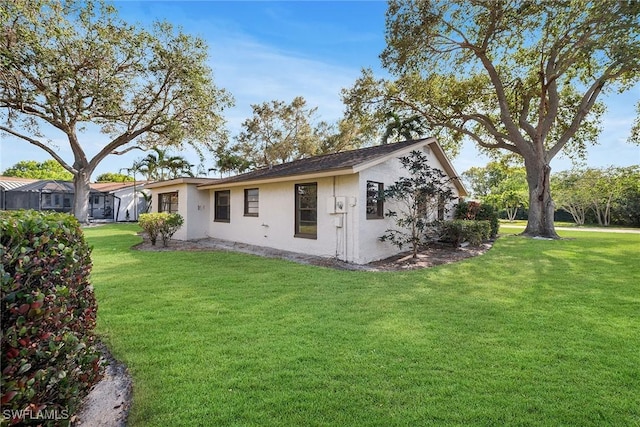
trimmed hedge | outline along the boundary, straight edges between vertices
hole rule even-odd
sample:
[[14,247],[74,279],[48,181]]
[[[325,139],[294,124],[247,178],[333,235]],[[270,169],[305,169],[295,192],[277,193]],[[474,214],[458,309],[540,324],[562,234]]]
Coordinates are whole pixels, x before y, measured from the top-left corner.
[[183,225],[184,221],[183,217],[177,213],[172,213],[162,212],[160,213],[151,213],[141,214],[139,217],[139,225],[148,235],[152,245],[156,245],[157,237],[160,236],[165,247],[167,246],[169,241],[178,229]]
[[473,201],[470,202],[460,201],[456,207],[455,218],[461,220],[484,220],[489,221],[491,229],[490,238],[494,238],[498,235],[499,229],[499,217],[497,209],[493,205],[485,203],[481,203]]
[[467,241],[474,246],[479,246],[483,241],[488,240],[491,236],[491,226],[490,222],[485,220],[481,221],[475,220],[454,220],[450,221],[444,221],[441,225],[441,240],[447,242],[452,243],[454,247],[458,247],[462,243]]
[[90,256],[91,250],[85,241],[77,219],[67,214],[26,211],[1,211],[0,216],[0,255],[3,264],[0,271],[2,315],[2,375],[1,382],[2,424],[43,425],[68,425],[83,398],[102,375],[102,363],[93,332],[96,323],[97,303],[88,277],[92,266]]

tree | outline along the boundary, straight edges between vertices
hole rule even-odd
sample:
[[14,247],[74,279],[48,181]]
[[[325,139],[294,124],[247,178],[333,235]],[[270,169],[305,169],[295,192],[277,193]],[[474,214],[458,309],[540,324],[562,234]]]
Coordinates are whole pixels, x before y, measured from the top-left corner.
[[134,178],[129,175],[127,175],[120,173],[107,172],[102,174],[98,175],[95,182],[133,182]]
[[251,168],[252,164],[249,160],[233,152],[224,141],[216,149],[216,167],[212,169],[220,172],[221,176],[226,173],[229,174],[232,172],[242,173]]
[[394,112],[389,112],[385,115],[388,120],[385,131],[382,137],[382,144],[386,144],[390,141],[395,142],[400,142],[404,140],[409,140],[423,136],[426,131],[426,127],[424,125],[424,119],[419,115],[414,115],[408,118],[404,119]]
[[623,91],[640,81],[640,1],[590,2],[585,1],[549,2],[399,0],[391,0],[387,16],[387,46],[382,55],[383,64],[397,80],[376,80],[370,70],[365,70],[352,89],[343,92],[349,115],[362,121],[364,129],[374,129],[388,110],[404,115],[420,114],[446,146],[455,148],[465,138],[473,141],[484,150],[514,153],[523,159],[526,170],[529,195],[529,221],[523,234],[531,236],[557,237],[553,222],[554,206],[549,185],[551,160],[560,152],[579,156],[585,153],[588,143],[596,140],[599,116],[604,108],[597,101],[602,93],[611,90]]
[[354,121],[344,118],[334,124],[330,124],[324,121],[319,123],[314,131],[315,137],[319,144],[317,148],[317,154],[327,154],[358,149],[366,145],[368,141],[365,135],[361,131],[358,125]]
[[194,175],[192,169],[194,165],[189,163],[186,159],[180,156],[170,156],[166,161],[163,166],[167,169],[168,173],[168,178],[173,179],[185,176],[193,177]]
[[640,100],[636,106],[636,110],[637,114],[635,122],[632,128],[630,137],[629,138],[629,142],[637,144],[640,144]]
[[[117,17],[115,8],[98,1],[15,0],[4,1],[0,15],[2,29],[0,52],[2,64],[0,75],[0,106],[5,123],[0,126],[0,130],[44,150],[74,176],[75,197],[74,214],[82,223],[88,220],[89,177],[101,161],[110,154],[121,154],[136,148],[191,145],[197,149],[211,148],[215,139],[224,138],[224,120],[219,113],[231,103],[229,95],[214,85],[211,70],[207,63],[207,47],[203,41],[175,30],[168,23],[156,23],[150,31],[126,23]],[[73,154],[73,159],[65,159],[57,150],[53,142],[40,135],[51,130],[62,132]],[[95,141],[88,140],[83,132],[89,127],[97,128],[108,139],[91,158],[87,151]]]
[[154,147],[150,150],[154,151],[143,158],[138,160],[134,163],[134,167],[137,172],[141,172],[148,181],[155,181],[173,179],[183,176],[194,176],[192,171],[193,165],[188,162],[184,157],[176,155],[168,155],[167,150],[159,147]]
[[495,193],[485,198],[484,201],[495,206],[499,209],[504,209],[507,219],[512,222],[516,219],[520,208],[526,208],[528,204],[527,195],[526,191],[522,191],[521,186],[520,187],[521,181],[516,179],[510,179],[504,182]]
[[611,216],[612,223],[629,226],[640,227],[640,165],[637,165],[624,168],[618,168],[618,189],[617,194],[614,200]]
[[587,213],[592,203],[590,193],[590,183],[583,179],[584,171],[578,170],[573,170],[569,171],[565,171],[552,175],[551,184],[556,197],[557,206],[571,214],[576,225],[584,225],[586,220]]
[[5,176],[26,178],[39,179],[50,179],[64,181],[70,181],[73,179],[73,175],[62,167],[59,163],[54,160],[46,160],[42,162],[32,161],[20,161],[6,170],[2,174]]
[[509,163],[514,160],[507,157],[499,161],[494,161],[490,162],[484,167],[473,167],[466,171],[462,174],[465,180],[469,183],[475,197],[481,199],[483,203],[488,203],[496,207],[505,211],[508,220],[512,221],[516,219],[519,208],[527,206],[528,202],[526,185],[526,173],[524,168],[520,166],[514,166]]
[[314,117],[318,108],[308,108],[306,102],[303,97],[296,97],[290,104],[280,101],[273,101],[260,104],[252,105],[253,116],[243,122],[241,131],[237,138],[237,144],[233,149],[234,153],[247,160],[255,167],[261,167],[291,161],[316,154],[318,146],[317,128],[314,129]]
[[571,213],[577,225],[585,224],[587,210],[591,210],[598,224],[602,226],[607,226],[615,222],[620,224],[633,225],[639,222],[640,214],[640,166],[631,166],[629,167],[589,168],[562,172],[554,175],[552,182],[555,193],[556,191],[559,206]]
[[[384,235],[380,237],[380,241],[389,241],[400,249],[407,245],[411,246],[413,259],[417,258],[418,246],[423,242],[425,231],[429,225],[440,218],[447,205],[455,199],[451,187],[450,178],[443,172],[428,165],[428,157],[420,151],[412,151],[409,155],[399,158],[403,168],[409,172],[409,176],[401,177],[394,183],[384,190],[383,199],[394,202],[394,209],[389,209],[384,215],[393,219],[397,228],[387,229]],[[367,197],[377,197],[373,193]]]

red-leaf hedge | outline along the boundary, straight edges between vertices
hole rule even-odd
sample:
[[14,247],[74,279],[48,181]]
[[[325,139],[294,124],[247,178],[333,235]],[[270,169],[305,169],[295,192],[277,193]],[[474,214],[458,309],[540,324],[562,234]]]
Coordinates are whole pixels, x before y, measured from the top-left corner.
[[1,424],[68,425],[81,400],[101,377],[103,368],[93,333],[96,320],[97,305],[89,277],[92,265],[90,256],[91,251],[76,219],[66,214],[29,211],[2,211],[0,215],[0,255],[3,264],[0,271],[2,312],[1,395],[2,413]]

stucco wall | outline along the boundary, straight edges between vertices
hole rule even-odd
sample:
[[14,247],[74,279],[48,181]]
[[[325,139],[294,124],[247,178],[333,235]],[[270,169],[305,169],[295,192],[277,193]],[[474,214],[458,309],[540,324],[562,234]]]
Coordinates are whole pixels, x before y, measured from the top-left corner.
[[[360,172],[346,175],[308,179],[294,179],[284,182],[254,185],[219,187],[214,190],[198,190],[195,184],[179,183],[153,189],[152,211],[158,211],[158,194],[178,191],[178,211],[185,219],[185,226],[177,232],[174,238],[184,240],[195,239],[209,236],[231,241],[327,257],[334,257],[348,262],[365,263],[391,256],[399,252],[397,247],[387,242],[380,242],[379,237],[395,224],[388,218],[366,219],[366,181],[382,182],[386,189],[401,176],[407,174],[397,158],[404,154],[400,154],[378,165],[369,165]],[[317,221],[318,231],[316,239],[295,237],[295,184],[317,183],[318,198]],[[215,222],[215,191],[230,191],[230,222]],[[259,188],[259,216],[244,216],[244,189]],[[425,152],[432,167],[443,168],[436,157],[428,147]],[[344,202],[342,213],[328,208],[335,205],[336,200]],[[395,208],[392,202],[385,202],[384,211]],[[454,194],[458,194],[452,183]]]
[[[225,191],[225,187],[210,191],[209,198],[210,211],[209,224],[209,235],[216,238],[327,257],[344,257],[344,227],[340,228],[335,226],[335,218],[341,215],[327,213],[328,200],[335,194],[354,194],[358,179],[353,175],[344,177],[310,179],[306,180],[228,188],[231,196],[230,214],[232,219],[227,223],[214,221],[215,191]],[[316,239],[295,237],[295,184],[313,183],[317,182],[318,200],[318,231]],[[244,216],[244,188],[259,188],[259,213],[257,217]]]
[[[390,218],[376,219],[366,219],[366,181],[382,182],[385,190],[402,176],[406,176],[408,172],[403,168],[398,158],[404,155],[399,155],[387,161],[364,170],[359,173],[358,199],[362,201],[358,206],[357,225],[357,230],[354,234],[355,244],[360,249],[357,257],[352,261],[358,263],[366,263],[396,255],[399,251],[397,247],[387,242],[380,242],[379,237],[383,235],[387,229],[394,228],[394,223]],[[442,166],[431,150],[428,148],[422,152],[428,156],[428,165],[434,168],[442,169]],[[395,210],[399,207],[388,200],[384,205],[385,214],[389,209]],[[455,195],[459,193],[452,183],[450,187]],[[453,214],[452,210],[447,214],[448,218]],[[410,248],[402,248],[407,251]]]
[[[134,187],[129,187],[113,191],[113,195],[118,198],[115,202],[116,209],[118,209],[117,214],[118,215],[113,217],[118,221],[127,221],[126,214],[128,209],[129,213],[129,221],[137,221],[139,215],[142,211],[144,209],[145,203],[144,199],[140,193],[142,191],[142,185],[137,185],[134,193]],[[137,202],[137,206],[133,206],[135,202]],[[143,190],[148,193],[148,190]]]
[[197,190],[196,185],[192,184],[181,183],[152,189],[152,201],[151,212],[158,212],[159,206],[159,194],[164,193],[178,192],[178,212],[184,219],[184,225],[174,234],[173,238],[179,240],[189,240],[207,237],[209,212],[212,208],[209,204],[207,192]]

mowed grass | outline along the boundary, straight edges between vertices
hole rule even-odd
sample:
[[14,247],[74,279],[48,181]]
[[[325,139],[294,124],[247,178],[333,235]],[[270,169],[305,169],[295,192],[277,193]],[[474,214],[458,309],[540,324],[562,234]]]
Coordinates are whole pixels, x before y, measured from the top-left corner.
[[127,363],[134,379],[134,402],[129,418],[130,426],[391,426],[424,425],[640,425],[640,236],[608,233],[560,232],[567,240],[549,241],[503,236],[485,256],[422,271],[381,273],[340,271],[241,254],[218,252],[143,252],[129,250],[139,239],[134,225],[88,228],[85,235],[94,247],[92,279],[99,303],[98,330],[117,358]]

